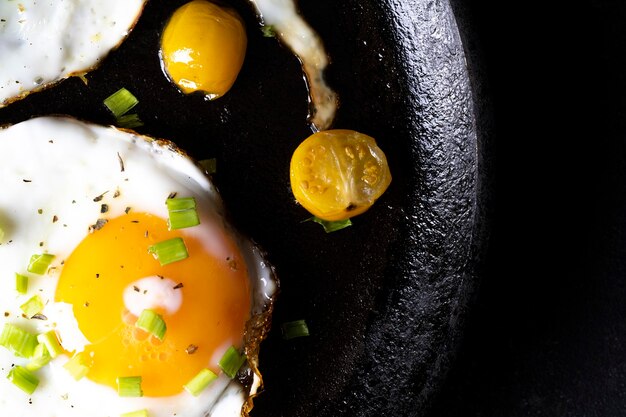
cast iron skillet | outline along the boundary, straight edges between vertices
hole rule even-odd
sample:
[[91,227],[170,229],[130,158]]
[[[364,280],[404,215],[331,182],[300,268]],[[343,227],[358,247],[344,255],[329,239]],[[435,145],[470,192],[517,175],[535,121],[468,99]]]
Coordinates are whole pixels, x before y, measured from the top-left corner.
[[[309,215],[295,203],[289,189],[288,170],[291,153],[311,132],[307,122],[307,93],[298,60],[274,38],[263,38],[251,6],[244,0],[229,2],[241,12],[248,25],[249,45],[244,67],[234,87],[225,97],[211,103],[198,96],[183,97],[163,76],[157,54],[159,37],[167,17],[186,0],[151,0],[130,38],[95,71],[88,75],[89,84],[73,78],[0,110],[0,123],[12,123],[43,114],[67,114],[102,124],[114,122],[101,101],[123,85],[141,100],[136,110],[145,124],[138,132],[172,140],[197,159],[216,157],[219,169],[214,178],[235,225],[265,248],[281,280],[281,293],[276,306],[273,330],[262,346],[261,365],[266,385],[252,415],[258,417],[415,415],[424,410],[440,382],[457,345],[464,312],[476,281],[476,266],[484,240],[481,203],[481,145],[477,133],[472,82],[454,13],[447,0],[301,0],[300,10],[325,41],[332,63],[326,77],[341,97],[341,106],[334,127],[355,129],[375,137],[388,158],[393,176],[391,187],[370,211],[354,219],[352,227],[329,235],[313,222],[302,223]],[[312,336],[286,341],[281,338],[280,323],[305,318]]]

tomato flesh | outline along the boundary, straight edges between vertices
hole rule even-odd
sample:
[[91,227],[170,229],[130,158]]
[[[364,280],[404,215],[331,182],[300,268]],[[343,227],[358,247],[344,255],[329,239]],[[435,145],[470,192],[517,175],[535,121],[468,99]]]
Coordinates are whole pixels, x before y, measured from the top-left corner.
[[290,172],[291,187],[296,200],[312,214],[322,219],[330,221],[344,220],[365,212],[384,192],[392,181],[386,157],[373,138],[367,135],[351,130],[336,129],[318,132],[305,139],[295,151],[291,159]]

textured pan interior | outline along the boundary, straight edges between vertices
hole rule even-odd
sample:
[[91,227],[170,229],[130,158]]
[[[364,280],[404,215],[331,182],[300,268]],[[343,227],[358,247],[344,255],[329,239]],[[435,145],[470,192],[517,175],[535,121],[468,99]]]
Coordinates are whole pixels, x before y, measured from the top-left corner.
[[[266,250],[281,279],[282,289],[275,311],[274,328],[261,350],[261,368],[267,386],[257,401],[253,416],[261,417],[414,415],[427,406],[431,394],[436,390],[458,339],[464,311],[475,282],[475,264],[483,241],[480,202],[480,144],[477,138],[471,79],[456,21],[448,0],[301,0],[299,8],[325,41],[332,63],[326,77],[342,99],[335,127],[356,129],[375,137],[387,155],[394,179],[388,191],[368,213],[354,219],[353,227],[327,236],[317,224],[301,222],[309,215],[293,202],[288,179],[289,159],[296,146],[311,133],[306,121],[308,96],[297,59],[274,39],[262,37],[250,5],[243,0],[231,1],[248,22],[249,48],[241,75],[228,95],[212,103],[198,96],[183,97],[162,75],[157,54],[159,35],[169,14],[184,1],[150,1],[131,37],[94,72],[88,75],[88,85],[75,78],[0,110],[0,123],[16,122],[39,114],[68,114],[99,123],[113,122],[101,101],[123,85],[139,97],[138,114],[146,124],[139,132],[173,140],[195,158],[217,157],[218,171],[214,178],[234,223]],[[281,322],[306,318],[312,336],[284,342],[279,329]]]

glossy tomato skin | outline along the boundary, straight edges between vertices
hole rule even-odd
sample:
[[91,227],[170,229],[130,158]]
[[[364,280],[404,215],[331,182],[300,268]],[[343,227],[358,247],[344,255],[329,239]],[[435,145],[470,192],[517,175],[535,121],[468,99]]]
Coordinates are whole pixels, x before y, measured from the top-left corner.
[[185,93],[203,91],[210,100],[223,96],[232,87],[243,65],[247,46],[247,36],[244,24],[238,13],[233,9],[222,7],[206,0],[193,0],[176,10],[166,25],[161,41],[161,56],[163,68],[169,78]]
[[367,135],[352,130],[337,129],[318,132],[305,139],[294,152],[290,166],[290,178],[292,191],[297,201],[312,214],[322,219],[330,221],[344,220],[365,212],[385,192],[391,181],[391,175],[385,154],[377,145],[375,139]]

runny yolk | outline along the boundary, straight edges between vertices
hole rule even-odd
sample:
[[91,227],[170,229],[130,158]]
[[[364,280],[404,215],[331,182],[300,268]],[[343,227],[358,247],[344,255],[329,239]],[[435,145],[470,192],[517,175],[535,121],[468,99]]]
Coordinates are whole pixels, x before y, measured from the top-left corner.
[[[184,385],[205,367],[219,374],[218,362],[225,350],[232,345],[241,347],[245,324],[250,314],[250,287],[243,258],[232,238],[224,234],[220,237],[230,255],[225,258],[218,258],[205,250],[203,243],[182,231],[169,231],[165,220],[149,214],[132,213],[110,220],[100,229],[86,236],[65,262],[56,293],[56,301],[71,303],[80,329],[90,343],[84,350],[93,357],[93,365],[88,374],[88,379],[117,389],[116,378],[126,376],[141,376],[144,396],[169,396],[181,392]],[[123,293],[132,283],[149,276],[163,277],[179,284],[176,291],[182,291],[182,306],[173,314],[157,309],[167,324],[166,336],[162,342],[134,326],[137,317],[130,313],[124,303]],[[177,236],[183,237],[189,253],[187,259],[163,266],[147,251],[150,245]],[[145,291],[139,287],[134,291]]]

